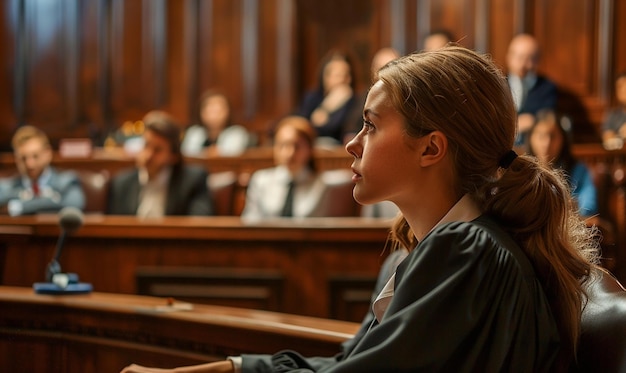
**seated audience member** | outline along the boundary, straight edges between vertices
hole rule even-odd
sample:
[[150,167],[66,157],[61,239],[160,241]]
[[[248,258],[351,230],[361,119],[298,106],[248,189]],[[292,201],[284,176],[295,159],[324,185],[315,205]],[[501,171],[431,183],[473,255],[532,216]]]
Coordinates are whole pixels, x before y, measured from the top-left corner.
[[79,178],[75,173],[70,171],[60,172],[54,169],[51,165],[53,153],[48,137],[44,132],[34,126],[23,126],[18,129],[12,139],[12,144],[16,166],[19,172],[18,176],[7,178],[0,180],[0,207],[12,216],[51,212],[56,212],[65,207],[71,206],[83,210],[85,205],[85,198]]
[[[363,108],[367,94],[367,90],[364,91],[355,96],[355,102],[347,119],[346,125],[346,129],[344,137],[344,143],[350,140],[361,130],[363,123]],[[395,49],[391,47],[383,47],[376,51],[376,52],[372,58],[370,66],[370,76],[372,80],[374,79],[378,70],[387,63],[401,56],[400,53]],[[371,80],[368,85],[371,83]]]
[[[389,62],[399,57],[400,57],[400,53],[396,49],[389,47],[385,47],[378,50],[374,55],[371,61],[370,70],[370,74],[372,81],[375,79],[376,74],[380,68]],[[364,104],[364,100],[362,103]],[[362,110],[362,106],[360,109]]]
[[444,47],[449,43],[454,41],[454,37],[453,37],[451,32],[443,29],[439,29],[432,31],[425,36],[423,40],[423,51],[430,51],[437,50]]
[[242,218],[255,219],[274,217],[305,217],[320,216],[321,212],[318,209],[319,202],[324,194],[326,187],[319,175],[314,164],[313,152],[316,136],[315,130],[307,119],[297,116],[288,116],[280,121],[276,127],[273,141],[273,148],[275,167],[256,171],[252,175],[247,189],[244,209],[242,213]]
[[615,81],[615,94],[617,102],[617,105],[606,112],[602,128],[602,138],[604,147],[609,150],[618,149],[622,148],[624,140],[626,137],[626,72],[619,74]]
[[343,144],[346,131],[347,120],[356,100],[354,89],[354,73],[352,64],[348,56],[332,51],[323,61],[320,72],[318,87],[306,93],[296,114],[310,120],[317,132],[318,141],[328,141],[334,144]]
[[231,103],[224,93],[214,90],[209,90],[202,95],[199,101],[199,111],[198,109],[199,122],[189,127],[185,132],[181,147],[182,153],[187,156],[196,156],[202,154],[208,149],[213,151],[220,155],[231,156],[239,155],[244,152],[251,142],[251,136],[245,127],[233,123]]
[[571,151],[570,137],[561,125],[559,116],[553,110],[541,110],[537,114],[535,123],[529,132],[529,153],[536,156],[542,163],[564,170],[570,183],[573,197],[577,201],[580,214],[586,217],[592,216],[598,213],[597,198],[597,191],[590,172],[585,164],[575,158]]
[[137,165],[136,169],[120,173],[113,178],[108,206],[108,213],[118,215],[135,215],[143,217],[158,217],[166,215],[213,215],[213,203],[207,185],[207,173],[202,167],[185,165],[180,150],[180,131],[178,126],[170,115],[161,111],[150,111],[143,119],[145,130],[143,135],[144,146],[137,156]]
[[508,81],[518,113],[518,132],[516,140],[516,146],[527,145],[527,133],[535,121],[534,117],[540,109],[555,109],[558,95],[556,85],[547,78],[536,73],[540,58],[540,49],[539,44],[535,38],[528,34],[520,34],[511,39],[506,57],[506,65],[508,73]]

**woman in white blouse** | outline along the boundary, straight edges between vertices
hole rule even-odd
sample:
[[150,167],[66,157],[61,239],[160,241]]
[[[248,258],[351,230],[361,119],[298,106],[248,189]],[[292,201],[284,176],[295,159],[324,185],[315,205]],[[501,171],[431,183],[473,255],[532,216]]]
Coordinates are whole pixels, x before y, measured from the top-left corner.
[[303,217],[320,216],[321,212],[318,207],[326,187],[315,167],[313,156],[313,150],[316,138],[315,130],[308,120],[299,116],[290,116],[281,120],[276,127],[273,146],[275,167],[256,171],[252,175],[247,189],[245,207],[241,216],[247,219],[258,219],[272,217]]

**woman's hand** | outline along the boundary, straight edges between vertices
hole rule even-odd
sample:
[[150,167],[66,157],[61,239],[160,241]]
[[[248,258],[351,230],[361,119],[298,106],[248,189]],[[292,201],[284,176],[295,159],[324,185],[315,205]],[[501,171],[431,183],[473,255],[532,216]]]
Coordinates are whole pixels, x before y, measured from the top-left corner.
[[232,361],[228,360],[224,360],[205,364],[168,369],[165,369],[146,367],[134,364],[128,366],[121,371],[121,373],[234,373],[234,367]]
[[321,105],[319,105],[331,113],[337,110],[347,102],[353,95],[353,91],[351,87],[347,84],[343,84],[335,87],[326,95]]
[[123,373],[164,373],[168,372],[173,373],[176,371],[173,369],[163,369],[147,367],[142,366],[134,364],[131,365],[126,367],[120,372]]
[[342,84],[335,87],[330,91],[329,91],[320,105],[311,115],[311,121],[315,126],[320,127],[324,125],[328,122],[330,114],[342,107],[353,95],[353,90],[348,84]]

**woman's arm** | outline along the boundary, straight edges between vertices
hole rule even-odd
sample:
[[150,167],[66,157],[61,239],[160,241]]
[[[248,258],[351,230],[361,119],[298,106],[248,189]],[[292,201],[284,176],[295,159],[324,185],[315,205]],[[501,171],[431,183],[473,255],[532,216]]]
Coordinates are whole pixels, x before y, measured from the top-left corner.
[[128,366],[121,371],[121,373],[233,373],[235,372],[233,364],[230,360],[221,361],[203,364],[169,369],[165,369],[146,367],[134,364]]

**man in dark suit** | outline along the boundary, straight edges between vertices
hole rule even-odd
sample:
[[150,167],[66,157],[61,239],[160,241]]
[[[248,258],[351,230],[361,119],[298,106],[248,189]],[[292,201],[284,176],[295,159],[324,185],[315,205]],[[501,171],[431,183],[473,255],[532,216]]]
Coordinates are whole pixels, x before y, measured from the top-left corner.
[[137,156],[137,169],[121,173],[115,176],[112,182],[107,213],[121,215],[135,215],[143,217],[158,217],[166,215],[213,215],[213,202],[207,186],[207,173],[202,167],[185,165],[180,150],[180,128],[169,114],[161,111],[151,111],[143,118],[145,129],[143,136],[144,146]]
[[530,34],[520,34],[511,39],[506,58],[506,62],[508,74],[508,80],[518,113],[518,136],[516,140],[516,145],[525,145],[527,134],[534,122],[536,113],[543,109],[555,109],[557,102],[557,86],[547,78],[537,73],[537,69],[540,57],[540,49],[537,40]]
[[0,210],[13,216],[33,214],[44,212],[52,213],[69,206],[81,209],[85,207],[85,199],[79,178],[75,173],[70,171],[60,172],[51,167],[53,152],[47,135],[39,129],[33,126],[21,126],[13,136],[12,144],[16,166],[19,174],[13,177],[4,178],[0,180]]

